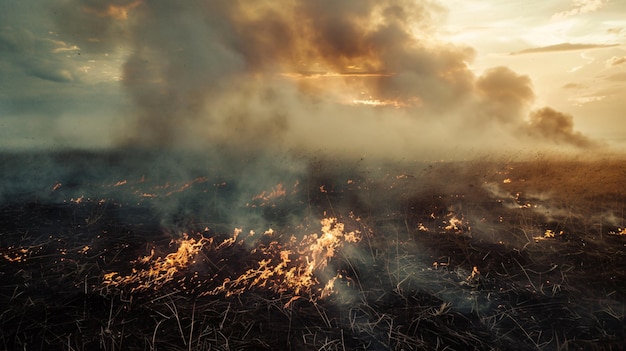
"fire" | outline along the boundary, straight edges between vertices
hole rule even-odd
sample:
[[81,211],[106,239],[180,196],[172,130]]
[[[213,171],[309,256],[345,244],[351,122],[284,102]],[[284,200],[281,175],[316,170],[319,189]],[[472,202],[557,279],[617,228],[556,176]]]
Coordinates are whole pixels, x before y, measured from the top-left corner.
[[263,191],[262,193],[255,196],[251,199],[253,200],[262,199],[260,200],[268,201],[271,199],[284,196],[286,195],[286,190],[283,185],[280,183],[269,192]]
[[549,229],[545,231],[544,236],[546,238],[553,238],[557,236],[557,235],[560,236],[564,234],[563,231],[559,231],[558,235],[555,231]]
[[417,229],[420,231],[426,232],[430,231],[429,230],[424,224],[420,222],[418,225]]
[[[337,222],[337,218],[326,218],[321,221],[321,234],[316,234],[305,235],[299,242],[293,235],[287,243],[283,244],[273,240],[267,247],[260,247],[261,251],[265,257],[259,261],[255,267],[249,269],[235,279],[226,278],[221,286],[206,294],[224,293],[228,296],[241,293],[253,287],[262,287],[277,293],[291,292],[295,295],[307,294],[314,296],[317,292],[312,289],[320,283],[318,275],[328,265],[329,261],[345,243],[355,243],[360,241],[361,235],[359,231],[345,232],[344,224]],[[327,296],[335,280],[330,279],[320,293],[320,297]]]
[[459,218],[455,215],[453,213],[449,213],[447,217],[450,217],[447,222],[448,224],[443,228],[445,231],[457,233],[458,234],[469,231],[472,229],[464,219],[463,217]]
[[[3,254],[4,259],[10,262],[25,262],[28,257],[30,253],[31,252],[27,249],[23,248],[19,248]],[[9,249],[13,249],[10,246]]]
[[[283,198],[287,195],[287,188],[281,183],[279,183],[269,191],[264,191],[252,197],[252,202],[245,205],[251,207],[261,207],[269,205],[272,205],[274,201],[278,199]],[[292,193],[298,192],[298,182],[296,182],[293,187]]]
[[[298,239],[292,235],[287,242],[273,240],[266,244],[259,244],[250,250],[250,254],[261,254],[261,259],[243,273],[233,277],[226,277],[215,287],[205,286],[201,295],[209,295],[224,294],[228,296],[240,294],[253,288],[261,288],[276,293],[290,293],[296,296],[306,295],[312,298],[325,297],[333,293],[333,286],[337,277],[323,279],[333,274],[324,274],[324,270],[346,243],[358,243],[361,239],[361,233],[357,230],[347,232],[343,223],[338,222],[336,218],[326,218],[321,221],[321,234],[313,233]],[[202,236],[197,240],[186,235],[176,242],[178,250],[163,257],[157,257],[153,249],[151,253],[131,263],[144,268],[133,268],[131,274],[123,275],[118,272],[111,272],[104,275],[101,287],[119,289],[130,288],[130,292],[145,291],[151,289],[156,290],[173,281],[177,275],[196,263],[195,257],[203,250],[207,255],[231,247],[244,247],[245,240],[238,240],[243,230],[237,227],[231,236],[220,243],[213,244],[214,239]],[[274,239],[274,231],[270,229],[263,233],[263,237]],[[255,231],[250,231],[247,240],[255,235]],[[202,284],[210,284],[214,279],[209,279]]]
[[175,274],[184,269],[194,262],[195,257],[210,239],[202,237],[201,239],[197,240],[184,235],[184,238],[178,242],[179,244],[177,251],[169,254],[164,257],[155,257],[155,252],[153,248],[150,255],[138,259],[135,263],[144,264],[148,264],[147,268],[139,270],[133,269],[132,273],[128,275],[121,275],[117,272],[106,273],[103,278],[103,287],[122,287],[132,285],[131,292],[148,290],[152,289],[156,290],[165,284],[173,280]]
[[[199,177],[191,181],[187,182],[170,191],[165,194],[165,196],[170,196],[176,193],[178,193],[182,192],[191,188],[193,184],[198,184],[203,183],[208,181],[209,180],[205,177]],[[169,182],[167,185],[166,183],[166,188],[170,187]]]
[[548,229],[544,232],[543,236],[534,236],[533,239],[537,242],[547,239],[552,239],[556,238],[561,237],[565,234],[564,231],[559,231],[558,233],[553,230],[549,229]]

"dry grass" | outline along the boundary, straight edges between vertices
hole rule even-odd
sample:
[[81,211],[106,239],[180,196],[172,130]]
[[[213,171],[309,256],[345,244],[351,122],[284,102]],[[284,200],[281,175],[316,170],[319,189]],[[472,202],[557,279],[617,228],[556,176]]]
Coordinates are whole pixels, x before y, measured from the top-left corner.
[[[49,182],[48,194],[24,193],[0,206],[0,349],[55,350],[386,350],[620,350],[625,336],[626,293],[623,288],[626,277],[625,192],[626,162],[615,159],[600,161],[555,160],[542,158],[531,162],[492,161],[351,167],[330,166],[325,162],[311,162],[308,171],[278,187],[270,186],[261,198],[247,192],[241,177],[209,169],[178,180],[169,171],[153,178],[136,175],[122,184],[100,175],[52,190],[58,179]],[[277,270],[305,263],[307,256],[322,258],[322,251],[305,251],[320,238],[319,219],[333,217],[343,224],[335,239],[359,232],[361,240],[326,246],[324,265],[316,265],[306,290],[278,281],[286,278]],[[265,282],[257,275],[234,286],[226,283],[258,268],[263,259],[271,270]],[[232,234],[241,224],[240,215],[250,219],[242,233],[257,231],[255,235]],[[320,293],[330,280],[335,284],[331,295]],[[188,233],[186,240],[196,246],[182,246],[182,232]],[[272,235],[261,234],[272,226]]]

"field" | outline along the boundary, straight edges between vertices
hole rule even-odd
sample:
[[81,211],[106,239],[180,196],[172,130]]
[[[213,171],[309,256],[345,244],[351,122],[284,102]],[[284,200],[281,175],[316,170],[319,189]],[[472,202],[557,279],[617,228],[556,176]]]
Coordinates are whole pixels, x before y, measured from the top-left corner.
[[626,160],[614,157],[592,160],[539,155],[520,161],[493,157],[470,161],[424,162],[391,162],[341,161],[319,158],[211,153],[149,152],[137,150],[129,152],[0,153],[0,350],[622,350],[626,336]]

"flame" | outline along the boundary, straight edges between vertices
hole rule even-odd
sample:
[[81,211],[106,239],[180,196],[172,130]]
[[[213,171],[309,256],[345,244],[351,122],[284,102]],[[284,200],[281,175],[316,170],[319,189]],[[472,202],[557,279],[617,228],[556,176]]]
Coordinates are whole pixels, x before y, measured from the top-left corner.
[[[269,191],[264,191],[252,197],[252,203],[248,203],[247,206],[253,207],[262,206],[260,207],[270,204],[270,201],[285,197],[287,194],[287,190],[282,183],[279,183]],[[293,193],[297,192],[298,183],[296,183],[292,192]]]
[[[8,261],[11,262],[25,262],[28,257],[30,253],[30,250],[24,248],[20,248],[8,252],[3,254],[3,258]],[[13,249],[10,246],[9,249]]]
[[544,232],[543,236],[535,236],[532,238],[536,241],[534,242],[538,242],[542,240],[555,238],[563,236],[565,234],[564,231],[559,231],[558,233],[550,229],[548,229]]
[[[191,181],[187,182],[183,184],[177,188],[166,193],[165,196],[170,196],[176,193],[180,193],[190,188],[194,184],[198,184],[207,182],[209,180],[205,177],[198,177]],[[170,183],[166,183],[166,188],[170,187]]]
[[477,266],[473,266],[472,272],[470,274],[466,279],[468,281],[474,280],[478,277],[480,276],[480,272]]
[[610,230],[609,235],[626,235],[626,227],[624,228],[619,228],[615,231],[611,231]]
[[[186,191],[191,190],[195,184],[200,184],[208,182],[208,178],[204,177],[198,177],[194,179],[181,184],[172,184],[168,182],[162,185],[153,186],[151,189],[153,191],[149,192],[137,189],[133,191],[133,195],[134,194],[141,198],[146,198],[169,197],[178,193],[182,193]],[[123,180],[113,184],[113,187],[117,187],[128,184],[127,180]],[[145,176],[142,176],[140,180],[136,182],[133,182],[133,184],[140,184],[146,182]],[[219,185],[224,187],[225,183]],[[218,185],[214,184],[217,188]]]
[[186,233],[182,240],[178,240],[179,246],[177,251],[169,254],[164,257],[155,257],[155,252],[153,248],[151,254],[138,259],[135,263],[148,264],[148,268],[139,270],[133,269],[132,273],[128,275],[121,275],[117,272],[112,272],[104,274],[102,285],[105,287],[121,287],[129,285],[134,285],[130,292],[152,289],[157,290],[165,284],[173,280],[176,273],[186,268],[193,263],[195,257],[210,239],[202,237],[198,240],[188,237]]
[[[237,295],[254,288],[261,288],[277,293],[290,293],[297,297],[305,295],[311,298],[324,298],[334,292],[334,282],[339,276],[332,277],[324,282],[324,278],[331,275],[324,272],[330,261],[346,243],[358,243],[361,239],[361,234],[358,230],[347,232],[343,223],[338,222],[336,218],[326,218],[321,221],[321,232],[306,235],[299,240],[293,235],[284,243],[277,240],[273,240],[267,244],[260,244],[249,252],[261,255],[261,259],[244,272],[234,277],[225,277],[217,287],[205,286],[201,295],[209,295],[224,294],[228,296]],[[176,241],[178,250],[163,257],[157,257],[153,249],[151,253],[132,262],[137,266],[143,266],[143,269],[134,268],[130,274],[124,275],[117,272],[106,273],[103,277],[102,288],[122,289],[130,287],[130,292],[145,291],[151,289],[156,290],[173,281],[175,277],[196,262],[195,258],[203,249],[218,251],[234,246],[242,247],[245,240],[237,240],[243,230],[236,227],[232,236],[213,246],[213,238],[202,237],[197,240],[184,235],[183,239]],[[268,238],[274,238],[274,231],[270,229],[262,235]],[[214,279],[209,279],[202,284],[211,284]],[[248,238],[255,235],[255,231],[250,231]]]
[[464,219],[462,216],[460,219],[456,217],[453,213],[449,213],[448,216],[452,216],[448,219],[448,225],[444,226],[444,230],[456,233],[458,234],[466,231],[470,231],[472,229]]
[[[557,233],[552,230],[549,229],[545,231],[544,236],[546,238],[553,238],[557,236]],[[558,236],[560,236],[564,234],[563,231],[560,231],[558,234]]]
[[[226,278],[222,285],[207,294],[224,293],[228,296],[241,293],[253,287],[262,287],[278,293],[291,292],[295,295],[307,294],[312,295],[318,293],[312,289],[320,283],[318,275],[328,264],[330,260],[345,243],[355,243],[360,241],[361,235],[359,231],[345,232],[344,224],[337,222],[337,218],[326,218],[321,221],[321,234],[314,234],[306,235],[299,241],[293,236],[285,245],[274,240],[266,247],[260,247],[261,251],[265,257],[259,261],[255,267],[249,269],[235,279]],[[335,277],[326,282],[319,295],[321,297],[327,296],[331,293]]]
[[419,224],[418,222],[418,226],[417,228],[419,231],[428,232],[429,230],[424,224],[420,222]]
[[274,198],[281,197],[286,195],[286,190],[282,184],[283,183],[279,183],[269,192],[264,191],[261,193],[257,195],[252,198],[254,200],[261,199],[265,201],[267,201]]

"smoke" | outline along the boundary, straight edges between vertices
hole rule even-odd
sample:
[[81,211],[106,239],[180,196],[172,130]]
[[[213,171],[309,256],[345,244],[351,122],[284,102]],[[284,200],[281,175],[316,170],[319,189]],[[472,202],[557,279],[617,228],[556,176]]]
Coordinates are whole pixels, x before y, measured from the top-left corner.
[[[476,52],[471,48],[438,40],[438,24],[445,20],[446,11],[433,1],[384,0],[307,1],[301,0],[258,2],[231,0],[173,2],[168,0],[63,0],[52,6],[60,37],[69,44],[91,53],[126,52],[121,84],[134,106],[117,139],[123,150],[150,150],[149,157],[131,156],[138,164],[127,168],[149,169],[144,172],[156,183],[169,177],[185,185],[208,170],[220,179],[215,185],[213,202],[184,193],[154,201],[166,226],[178,226],[174,214],[195,210],[257,229],[288,217],[302,218],[302,213],[248,207],[254,197],[279,185],[289,190],[310,175],[311,158],[338,163],[337,159],[400,161],[458,159],[523,150],[546,145],[578,149],[593,147],[593,143],[575,131],[571,117],[546,108],[533,112],[535,95],[530,78],[503,67],[493,68],[478,76],[469,68]],[[369,165],[358,161],[358,165],[366,170]],[[293,200],[306,203],[308,198]]]
[[86,51],[105,52],[124,46],[130,52],[123,68],[123,82],[136,110],[120,143],[152,147],[226,145],[233,148],[319,152],[339,155],[390,158],[440,157],[469,150],[486,151],[523,148],[535,140],[582,148],[594,144],[573,129],[572,118],[547,108],[531,113],[534,95],[530,79],[503,67],[493,68],[478,78],[468,67],[475,53],[472,48],[443,42],[437,39],[437,24],[445,19],[445,10],[434,2],[349,0],[340,2],[299,0],[252,3],[245,1],[212,1],[66,0],[55,8],[60,32]]
[[534,98],[531,82],[529,77],[516,74],[516,73],[505,67],[497,67],[487,71],[483,76],[478,78],[476,84],[478,93],[482,98],[484,123],[489,123],[490,120],[494,120],[500,123],[507,124],[518,123],[523,117]]
[[533,112],[530,116],[530,121],[528,126],[528,130],[531,135],[543,139],[547,139],[557,143],[569,143],[584,148],[588,148],[597,144],[580,133],[574,130],[573,116],[555,110],[548,107],[546,107]]

